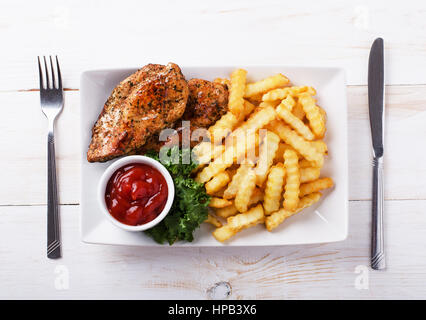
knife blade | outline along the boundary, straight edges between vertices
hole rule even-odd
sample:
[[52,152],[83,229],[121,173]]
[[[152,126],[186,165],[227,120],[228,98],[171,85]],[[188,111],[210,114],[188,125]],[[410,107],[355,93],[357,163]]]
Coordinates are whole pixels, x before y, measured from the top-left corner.
[[377,38],[372,45],[369,58],[368,83],[368,90],[369,112],[372,141],[373,153],[374,157],[373,162],[373,183],[372,206],[372,237],[371,260],[371,268],[379,270],[386,268],[385,260],[383,220],[384,202],[383,160],[384,150],[384,106],[385,89],[384,80],[384,44],[383,39]]
[[382,157],[384,152],[383,147],[384,125],[384,96],[385,92],[384,79],[384,46],[383,39],[379,38],[373,42],[370,53],[369,60],[368,83],[368,89],[369,111],[374,157]]

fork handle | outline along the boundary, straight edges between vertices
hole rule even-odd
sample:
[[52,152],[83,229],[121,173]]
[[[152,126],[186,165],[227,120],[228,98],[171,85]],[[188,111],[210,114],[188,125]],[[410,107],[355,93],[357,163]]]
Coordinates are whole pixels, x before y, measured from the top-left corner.
[[59,212],[57,190],[56,168],[55,153],[54,137],[53,128],[48,132],[48,195],[47,218],[47,257],[51,259],[56,259],[61,257],[60,227],[59,226]]
[[386,266],[385,261],[384,236],[383,224],[384,202],[384,192],[383,169],[383,157],[376,158],[376,156],[373,161],[373,187],[372,210],[372,242],[371,265],[372,269],[378,270],[385,269]]

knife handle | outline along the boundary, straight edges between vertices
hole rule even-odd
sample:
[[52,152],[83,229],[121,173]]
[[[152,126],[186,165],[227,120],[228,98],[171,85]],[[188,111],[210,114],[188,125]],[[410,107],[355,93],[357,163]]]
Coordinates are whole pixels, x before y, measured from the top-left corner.
[[385,262],[384,239],[383,221],[384,201],[384,192],[383,169],[383,157],[375,157],[373,161],[373,187],[372,210],[372,242],[371,263],[371,267],[376,270],[385,269],[386,265]]

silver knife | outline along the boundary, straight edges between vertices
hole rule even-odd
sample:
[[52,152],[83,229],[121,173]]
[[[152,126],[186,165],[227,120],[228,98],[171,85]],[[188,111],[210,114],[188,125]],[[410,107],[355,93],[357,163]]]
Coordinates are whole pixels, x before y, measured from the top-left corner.
[[384,200],[383,162],[384,146],[384,99],[385,95],[384,74],[384,46],[382,38],[377,38],[372,45],[369,58],[368,81],[368,89],[369,113],[372,139],[373,153],[374,157],[373,162],[373,185],[372,208],[372,237],[371,260],[371,268],[379,270],[386,268],[385,260],[383,220]]

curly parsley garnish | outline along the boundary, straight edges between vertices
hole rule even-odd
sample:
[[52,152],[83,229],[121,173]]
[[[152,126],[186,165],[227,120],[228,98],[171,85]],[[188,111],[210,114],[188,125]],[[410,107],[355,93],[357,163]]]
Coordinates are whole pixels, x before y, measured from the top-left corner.
[[[144,232],[152,237],[157,242],[162,244],[166,241],[171,245],[175,242],[181,240],[193,242],[193,232],[207,219],[208,211],[207,207],[210,201],[210,197],[206,192],[203,184],[197,182],[191,177],[191,173],[198,165],[195,157],[189,148],[180,150],[178,147],[173,147],[167,151],[167,160],[160,161],[160,158],[156,152],[152,151],[148,151],[145,155],[161,162],[169,171],[174,181],[175,189],[175,198],[170,211],[166,217],[158,224],[154,227]],[[188,164],[182,164],[186,162],[191,162]],[[182,161],[183,159],[189,161]]]

